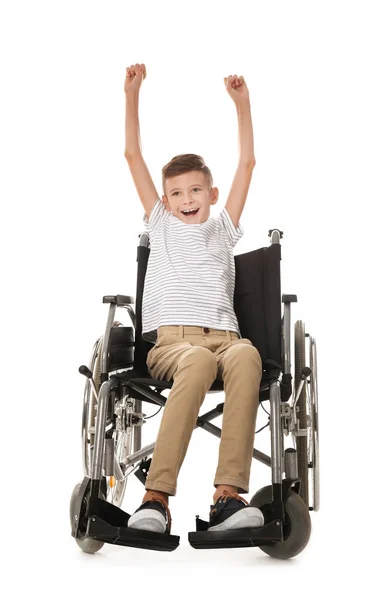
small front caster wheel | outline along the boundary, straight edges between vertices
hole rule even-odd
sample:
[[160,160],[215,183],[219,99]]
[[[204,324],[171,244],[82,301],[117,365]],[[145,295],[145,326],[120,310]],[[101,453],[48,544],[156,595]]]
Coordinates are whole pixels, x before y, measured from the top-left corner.
[[[82,506],[80,514],[80,520],[78,536],[75,540],[79,547],[86,553],[93,554],[100,550],[105,543],[85,536],[87,524],[86,514],[88,499],[88,493],[82,498]],[[80,491],[81,483],[80,483],[75,486],[70,501],[70,515],[71,525],[72,527],[75,513],[75,509]]]
[[[283,525],[283,534],[284,538],[283,542],[275,542],[269,545],[265,545],[259,546],[262,551],[275,558],[285,559],[294,557],[300,553],[306,546],[310,538],[311,532],[311,521],[309,511],[305,503],[299,495],[292,490],[289,490],[287,499],[284,507],[285,513],[285,522]],[[262,511],[265,519],[265,524],[273,520],[272,515],[267,507],[272,501],[272,485],[261,489],[254,495],[249,504],[258,508]]]

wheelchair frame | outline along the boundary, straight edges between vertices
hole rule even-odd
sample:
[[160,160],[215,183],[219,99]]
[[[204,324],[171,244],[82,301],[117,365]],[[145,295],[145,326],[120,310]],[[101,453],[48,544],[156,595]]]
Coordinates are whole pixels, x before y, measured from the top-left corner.
[[[141,483],[145,483],[155,443],[141,447],[141,426],[146,422],[142,410],[142,398],[164,408],[167,398],[150,389],[150,383],[128,379],[129,368],[110,370],[112,333],[115,328],[125,330],[119,322],[114,322],[117,307],[123,307],[128,313],[136,332],[136,315],[132,307],[134,298],[126,296],[105,296],[102,301],[110,305],[104,336],[95,343],[89,368],[82,366],[79,370],[87,379],[84,396],[82,435],[85,478],[72,497],[71,510],[72,535],[78,540],[81,524],[84,519],[84,539],[98,541],[98,547],[90,544],[87,549],[79,544],[85,551],[95,552],[104,542],[158,550],[174,550],[179,544],[179,536],[132,530],[126,526],[130,515],[120,509],[128,476],[134,471]],[[312,459],[305,468],[313,468],[313,506],[309,507],[301,500],[306,510],[319,510],[318,414],[316,344],[314,338],[310,336],[310,367],[303,366],[296,375],[291,398],[283,402],[281,395],[282,374],[291,375],[291,303],[297,301],[296,295],[282,295],[284,307],[281,324],[283,369],[269,382],[261,383],[260,391],[269,389],[271,445],[271,457],[254,448],[253,457],[271,468],[271,485],[265,495],[258,492],[249,504],[256,505],[257,501],[268,508],[266,524],[259,529],[218,532],[207,532],[208,523],[196,517],[196,531],[188,534],[189,543],[195,548],[211,548],[257,546],[269,554],[277,557],[288,558],[300,552],[307,543],[310,535],[310,516],[299,517],[305,531],[304,539],[283,551],[286,534],[286,521],[291,520],[285,513],[285,506],[291,496],[299,496],[302,478],[298,476],[298,456],[295,448],[284,449],[282,436],[291,434],[293,438],[309,439],[309,449]],[[200,427],[218,437],[222,430],[209,422],[223,413],[223,402],[217,407],[198,417],[195,428]],[[126,456],[116,457],[114,434],[119,431],[130,437],[130,442],[124,446]],[[301,427],[297,412],[299,399],[309,393],[309,417],[303,414],[306,427]],[[107,477],[114,479],[120,490],[112,498],[112,502],[107,502]],[[275,229],[268,231],[272,244],[279,244],[284,232]],[[94,428],[87,429],[91,421],[91,400],[96,400],[97,412]],[[149,235],[142,233],[139,246],[149,246]],[[95,436],[90,457],[87,449],[91,433]],[[135,344],[132,333],[126,341],[130,351]],[[298,329],[302,336],[302,322],[297,322]],[[221,391],[212,387],[207,394]],[[101,364],[95,369],[98,357]],[[127,454],[130,445],[133,451]]]

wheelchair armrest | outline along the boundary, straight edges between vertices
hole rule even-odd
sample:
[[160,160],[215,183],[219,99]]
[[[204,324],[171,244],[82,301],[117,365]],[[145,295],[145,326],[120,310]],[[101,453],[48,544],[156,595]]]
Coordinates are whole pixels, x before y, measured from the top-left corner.
[[134,298],[129,296],[121,295],[118,295],[114,296],[104,296],[103,299],[103,303],[107,303],[114,304],[118,306],[121,306],[134,304]]
[[282,303],[288,303],[297,302],[297,295],[285,294],[283,294],[282,297]]

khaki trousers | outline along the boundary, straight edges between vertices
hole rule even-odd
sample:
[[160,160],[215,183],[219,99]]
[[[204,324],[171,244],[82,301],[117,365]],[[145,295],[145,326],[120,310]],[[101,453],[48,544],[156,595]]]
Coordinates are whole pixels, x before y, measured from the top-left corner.
[[215,488],[222,483],[238,487],[238,493],[248,493],[253,451],[257,412],[259,403],[259,391],[262,374],[262,361],[258,351],[247,338],[240,339],[235,332],[204,327],[176,325],[159,327],[157,331],[157,342],[148,354],[147,365],[151,376],[157,379],[174,380],[164,409],[145,488],[162,491],[172,496],[176,495],[177,480],[201,406],[216,377],[224,382],[225,399],[219,449],[219,458],[214,483]]

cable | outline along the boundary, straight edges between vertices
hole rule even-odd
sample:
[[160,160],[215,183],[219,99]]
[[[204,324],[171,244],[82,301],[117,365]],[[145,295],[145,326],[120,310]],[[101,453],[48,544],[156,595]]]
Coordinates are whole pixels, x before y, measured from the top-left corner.
[[263,407],[262,402],[264,402],[264,400],[259,402],[261,403],[260,404],[263,410],[270,416],[270,413]]
[[152,415],[148,416],[149,417],[144,417],[145,420],[150,418],[156,415],[163,407],[161,405],[157,412]]
[[259,431],[260,432],[264,429],[269,426],[270,421],[268,418],[268,421],[266,425],[265,425],[257,431],[255,433],[256,435]]
[[262,403],[265,401],[260,401],[260,404],[262,408],[267,414],[269,418],[267,424],[262,427],[257,431],[255,431],[255,435],[256,434],[260,432],[264,429],[269,426],[270,422],[270,413],[264,408]]

